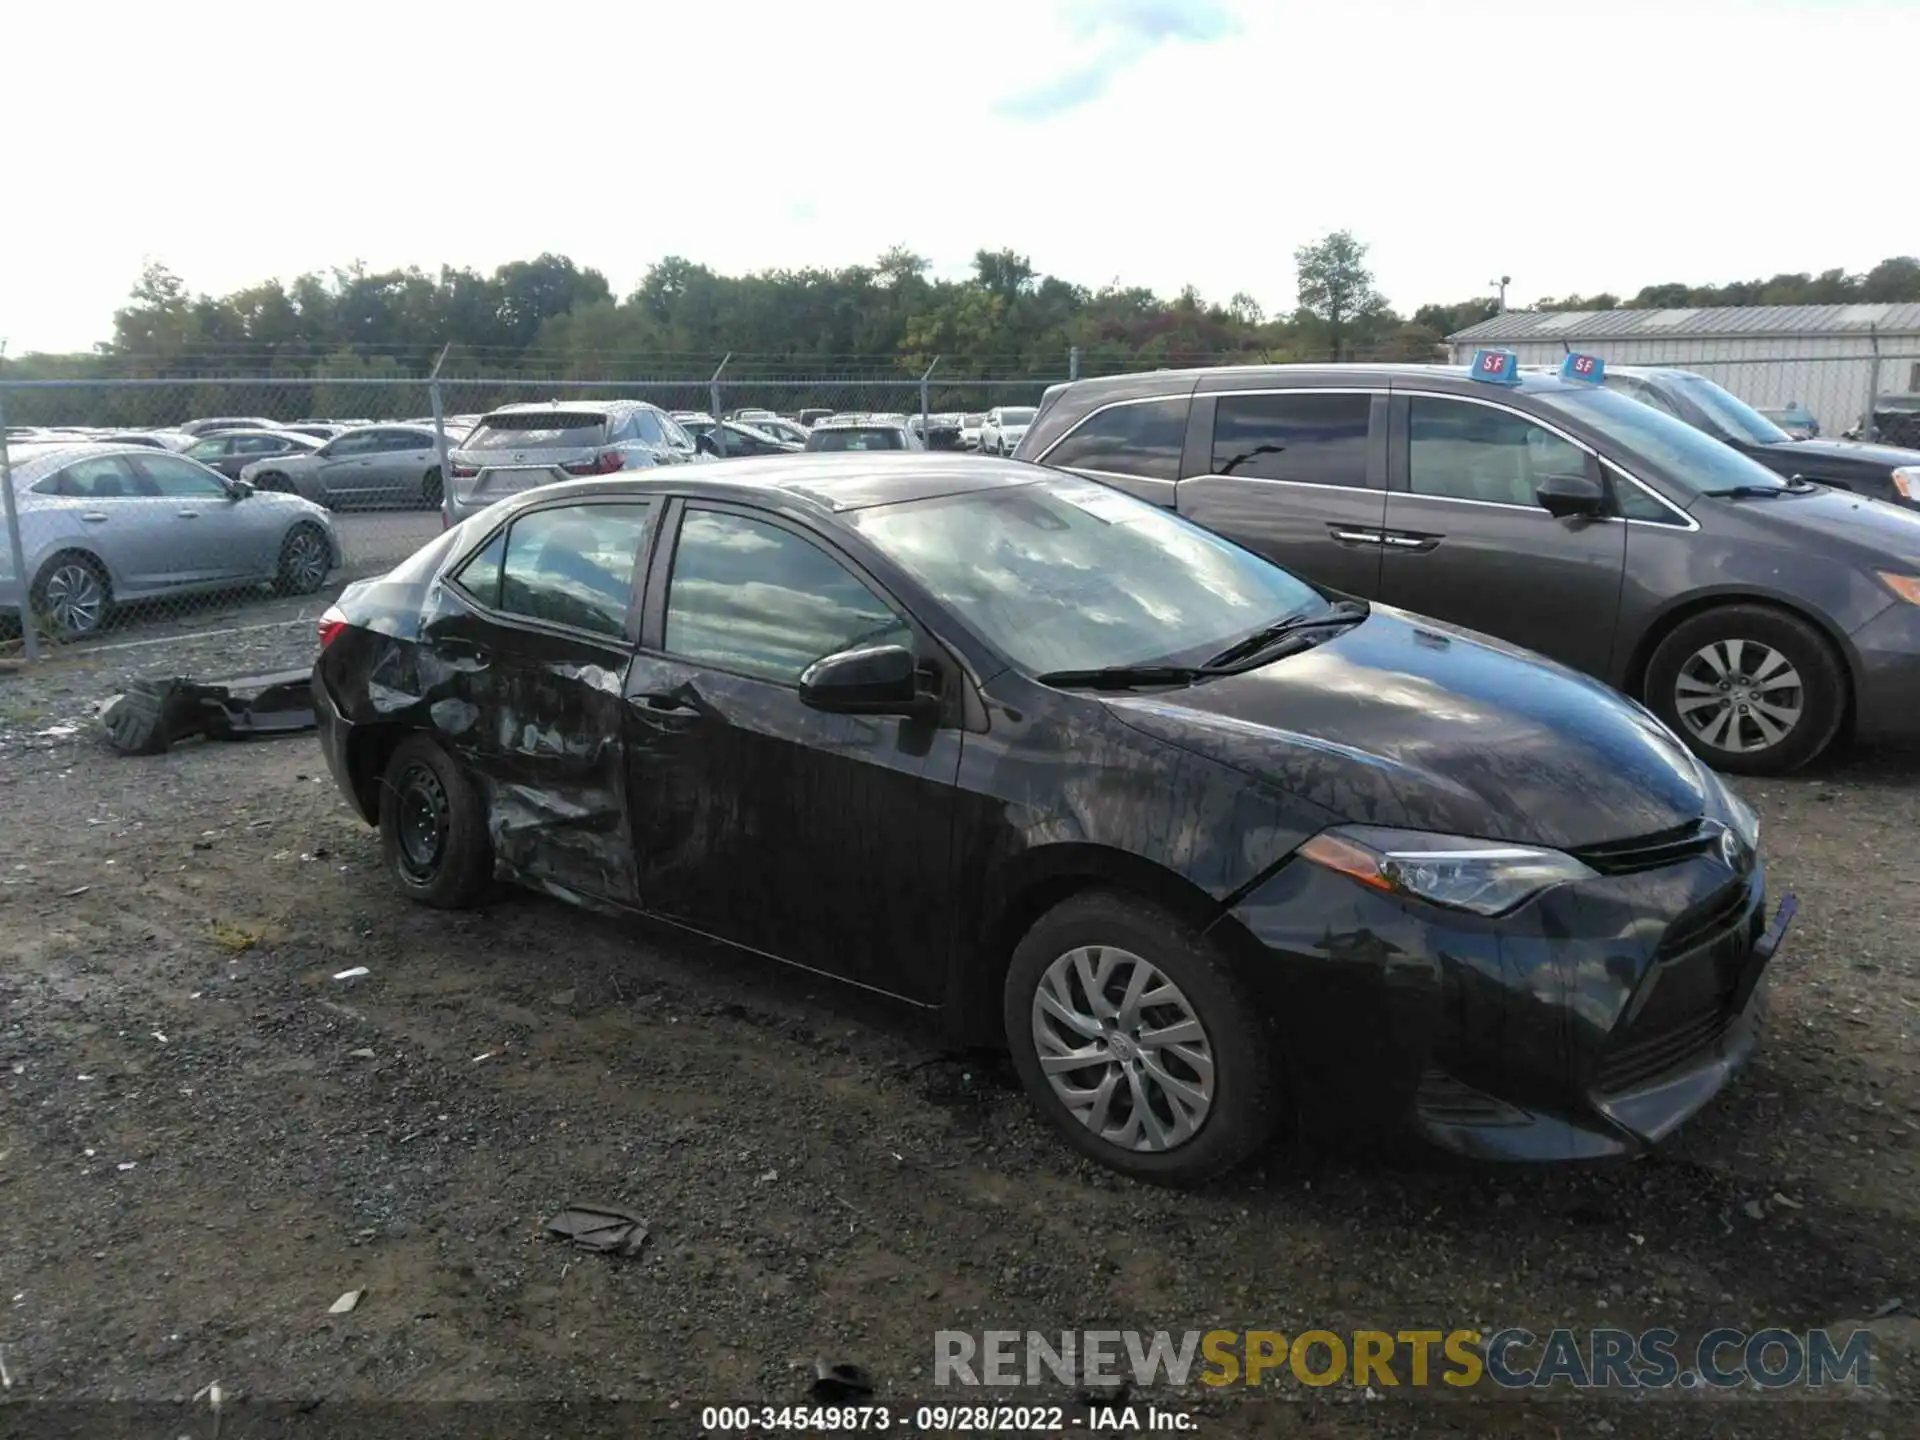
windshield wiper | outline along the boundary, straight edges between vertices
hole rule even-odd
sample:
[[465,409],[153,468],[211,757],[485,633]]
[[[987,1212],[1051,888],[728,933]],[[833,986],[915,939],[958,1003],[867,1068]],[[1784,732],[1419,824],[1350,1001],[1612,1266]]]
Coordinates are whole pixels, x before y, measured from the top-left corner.
[[1362,601],[1339,601],[1324,613],[1292,615],[1263,627],[1210,658],[1201,669],[1210,673],[1257,655],[1288,635],[1319,628],[1356,623],[1367,616],[1368,606]]
[[1774,486],[1744,484],[1701,492],[1704,496],[1712,498],[1769,498],[1784,494],[1805,494],[1816,488],[1813,483],[1797,479]]
[[1148,685],[1186,685],[1207,677],[1208,671],[1198,667],[1153,664],[1149,665],[1120,665],[1089,669],[1056,671],[1040,674],[1037,678],[1040,683],[1059,688],[1124,689]]

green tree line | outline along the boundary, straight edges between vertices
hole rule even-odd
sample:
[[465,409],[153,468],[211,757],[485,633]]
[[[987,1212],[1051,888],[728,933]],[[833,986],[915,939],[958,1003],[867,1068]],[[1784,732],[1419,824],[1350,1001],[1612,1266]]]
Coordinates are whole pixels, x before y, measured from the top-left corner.
[[[447,348],[446,374],[532,379],[701,381],[730,353],[729,380],[779,376],[853,380],[914,377],[936,361],[945,378],[1047,383],[1063,377],[1076,350],[1083,375],[1192,364],[1344,359],[1427,360],[1443,356],[1443,338],[1496,312],[1492,295],[1396,312],[1376,290],[1364,243],[1342,230],[1295,251],[1297,286],[1293,307],[1272,315],[1245,291],[1215,301],[1188,287],[1171,297],[1117,283],[1095,288],[1036,271],[1028,258],[1011,250],[979,251],[963,279],[934,278],[927,258],[897,246],[869,263],[730,276],[683,257],[667,257],[652,265],[632,293],[618,297],[602,274],[555,253],[501,266],[490,274],[452,267],[371,271],[363,265],[258,284],[224,295],[197,294],[163,265],[149,265],[113,321],[112,336],[83,355],[28,355],[6,363],[8,378],[213,377],[248,373],[310,383],[302,401],[320,413],[366,413],[363,390],[324,385],[327,378],[421,377]],[[1542,300],[1551,309],[1920,300],[1920,260],[1900,256],[1856,276],[1839,270],[1712,286],[1652,285],[1625,302],[1606,294]],[[380,412],[418,412],[418,386],[400,386]],[[9,419],[30,424],[16,402]]]

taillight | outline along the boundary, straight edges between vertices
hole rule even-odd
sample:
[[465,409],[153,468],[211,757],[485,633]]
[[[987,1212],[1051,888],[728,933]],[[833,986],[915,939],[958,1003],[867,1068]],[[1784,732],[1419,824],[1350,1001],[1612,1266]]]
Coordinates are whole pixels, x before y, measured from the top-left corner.
[[332,606],[318,620],[318,632],[320,647],[323,651],[350,623],[346,615],[336,606]]
[[619,472],[625,467],[625,455],[621,452],[616,450],[603,453],[590,461],[567,464],[562,467],[570,474],[586,476]]

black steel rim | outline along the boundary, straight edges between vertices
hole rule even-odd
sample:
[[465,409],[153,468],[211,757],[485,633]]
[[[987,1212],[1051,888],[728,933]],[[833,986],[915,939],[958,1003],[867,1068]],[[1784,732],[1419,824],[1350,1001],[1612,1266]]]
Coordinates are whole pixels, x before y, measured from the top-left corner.
[[421,884],[430,883],[437,873],[445,853],[449,824],[449,810],[445,788],[432,769],[423,763],[413,763],[402,773],[397,789],[397,833],[400,865],[409,880]]

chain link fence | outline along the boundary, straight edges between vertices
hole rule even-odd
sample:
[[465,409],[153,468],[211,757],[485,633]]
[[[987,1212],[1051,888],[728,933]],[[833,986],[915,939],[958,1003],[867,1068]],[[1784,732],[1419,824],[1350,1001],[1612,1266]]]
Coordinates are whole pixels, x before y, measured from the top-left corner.
[[[460,446],[488,412],[520,403],[593,411],[612,401],[645,401],[676,417],[685,433],[666,437],[723,459],[805,441],[805,426],[836,416],[879,416],[920,430],[931,449],[968,446],[968,419],[996,406],[1036,405],[1053,377],[1009,379],[859,374],[806,375],[723,365],[707,379],[532,378],[467,373],[23,380],[0,378],[0,472],[6,476],[0,545],[0,653],[83,665],[87,657],[141,651],[148,666],[167,666],[184,638],[283,629],[308,653],[313,622],[345,583],[387,570],[442,530],[472,469]],[[554,475],[610,471],[609,451],[662,438],[656,422],[613,419],[567,439],[589,443],[585,455],[557,460]]]

